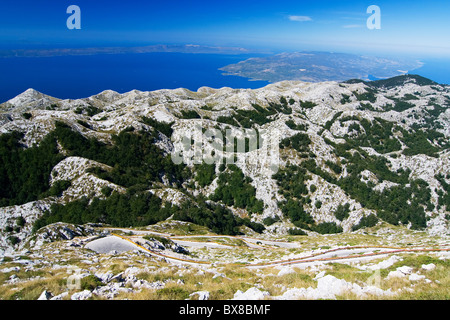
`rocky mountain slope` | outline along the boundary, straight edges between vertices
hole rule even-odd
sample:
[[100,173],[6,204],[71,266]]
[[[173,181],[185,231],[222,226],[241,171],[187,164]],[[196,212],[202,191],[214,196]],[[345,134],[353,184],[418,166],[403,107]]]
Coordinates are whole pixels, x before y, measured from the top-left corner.
[[[57,99],[31,89],[0,105],[0,251],[5,253],[27,247],[34,231],[49,224],[60,222],[77,224],[101,223],[119,227],[144,226],[170,218],[192,222],[223,234],[320,234],[352,232],[384,222],[412,229],[424,229],[432,235],[448,235],[450,215],[450,144],[450,88],[418,76],[407,75],[374,82],[355,81],[310,83],[295,81],[278,82],[256,90],[202,87],[196,92],[183,89],[142,92],[136,90],[121,94],[108,90],[84,99]],[[206,136],[208,129],[226,136],[227,129],[240,139],[244,130],[256,129],[267,142],[275,131],[279,136],[276,171],[258,161],[258,149],[235,152],[235,146],[224,148],[230,141],[222,139],[217,148],[216,137]],[[188,157],[195,157],[195,130],[200,130],[201,149],[224,156],[214,163],[173,163],[174,152],[180,144]],[[190,145],[183,144],[183,137],[193,138]],[[234,164],[226,163],[229,158],[235,158]]]

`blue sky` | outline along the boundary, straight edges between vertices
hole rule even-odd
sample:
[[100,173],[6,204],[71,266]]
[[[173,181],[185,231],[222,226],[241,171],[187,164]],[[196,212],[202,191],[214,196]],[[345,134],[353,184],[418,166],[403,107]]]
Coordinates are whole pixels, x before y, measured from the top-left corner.
[[[130,46],[158,44],[194,44],[220,46],[236,46],[275,52],[287,51],[318,50],[364,53],[403,54],[450,57],[450,0],[368,1],[300,1],[266,0],[248,1],[244,0],[208,1],[185,0],[145,1],[87,1],[77,0],[41,1],[1,0],[0,5],[0,49],[65,47]],[[69,5],[78,5],[81,10],[81,30],[69,30],[66,26],[67,15],[66,10]],[[369,30],[366,26],[366,20],[371,15],[365,12],[369,5],[378,5],[381,10],[381,30]]]

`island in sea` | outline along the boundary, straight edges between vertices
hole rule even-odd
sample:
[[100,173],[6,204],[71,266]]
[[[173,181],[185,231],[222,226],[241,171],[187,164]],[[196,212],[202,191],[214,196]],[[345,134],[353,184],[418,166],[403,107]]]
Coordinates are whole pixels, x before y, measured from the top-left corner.
[[350,79],[375,80],[387,78],[404,74],[424,66],[421,61],[410,59],[398,59],[330,52],[305,51],[301,52],[282,53],[274,55],[247,59],[238,63],[228,65],[220,69],[226,75],[232,75],[245,77],[254,80],[268,81],[273,83],[278,81],[289,80],[297,80],[311,82],[334,81],[342,81]]

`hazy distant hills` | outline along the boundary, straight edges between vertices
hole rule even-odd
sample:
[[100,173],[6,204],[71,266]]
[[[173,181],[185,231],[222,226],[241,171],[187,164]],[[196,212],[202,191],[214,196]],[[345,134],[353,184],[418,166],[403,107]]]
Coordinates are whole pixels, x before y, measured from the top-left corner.
[[250,78],[253,80],[262,80],[272,82],[287,80],[297,80],[310,82],[333,81],[344,81],[351,78],[367,80],[375,78],[387,78],[404,74],[423,65],[420,61],[403,59],[390,59],[378,57],[362,56],[344,53],[324,52],[308,52],[283,53],[265,57],[251,58],[236,64],[231,64],[220,69],[227,75],[235,75]]

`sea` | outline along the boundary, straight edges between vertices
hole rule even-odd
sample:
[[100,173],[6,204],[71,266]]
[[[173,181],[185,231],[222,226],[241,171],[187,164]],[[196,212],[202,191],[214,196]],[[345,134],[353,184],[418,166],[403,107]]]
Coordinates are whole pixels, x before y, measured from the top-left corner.
[[416,69],[409,72],[411,74],[417,74],[424,77],[432,80],[438,83],[443,84],[450,85],[450,57],[446,58],[433,58],[421,60],[424,64],[421,68]]
[[214,54],[170,53],[156,53],[102,54],[90,55],[39,57],[22,57],[0,58],[0,103],[4,102],[31,88],[51,96],[62,99],[73,99],[89,97],[108,89],[123,93],[136,89],[142,91],[151,91],[161,89],[169,89],[184,88],[194,91],[203,86],[214,88],[230,87],[235,88],[248,88],[253,89],[263,87],[270,83],[265,81],[252,81],[247,78],[229,75],[225,76],[219,68],[253,57],[262,55],[232,54]]
[[[122,93],[135,89],[143,91],[151,91],[161,89],[185,88],[194,91],[203,86],[218,88],[224,87],[253,89],[262,87],[270,83],[265,81],[252,81],[247,78],[236,76],[226,75],[218,68],[254,57],[265,56],[261,54],[211,54],[171,53],[158,53],[101,54],[91,55],[39,57],[24,57],[0,58],[0,103],[4,102],[30,88],[60,99],[72,99],[83,98],[100,93],[104,90],[109,89]],[[450,58],[422,60],[425,66],[410,72],[429,78],[439,83],[450,84]]]

